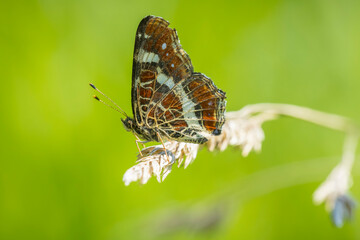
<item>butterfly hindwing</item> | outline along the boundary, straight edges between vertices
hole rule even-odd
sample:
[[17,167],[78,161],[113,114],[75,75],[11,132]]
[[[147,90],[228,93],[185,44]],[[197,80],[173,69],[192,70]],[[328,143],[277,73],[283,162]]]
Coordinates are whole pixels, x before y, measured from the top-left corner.
[[[221,133],[221,128],[225,120],[224,116],[225,108],[225,93],[218,89],[216,87],[210,79],[201,73],[195,73],[189,78],[184,80],[182,84],[177,86],[170,91],[167,97],[165,97],[161,103],[157,105],[155,112],[159,130],[169,139],[185,141],[186,142],[202,143],[207,141],[211,134],[218,135]],[[173,96],[184,96],[179,99]]]

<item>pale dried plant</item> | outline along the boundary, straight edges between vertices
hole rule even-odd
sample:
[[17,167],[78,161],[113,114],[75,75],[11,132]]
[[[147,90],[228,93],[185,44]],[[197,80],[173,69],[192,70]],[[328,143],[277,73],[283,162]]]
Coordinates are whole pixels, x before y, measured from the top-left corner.
[[[173,165],[176,164],[185,168],[196,158],[198,150],[205,147],[210,151],[218,150],[223,151],[229,146],[239,147],[242,151],[242,155],[245,157],[252,151],[260,152],[265,136],[262,127],[264,122],[276,119],[280,116],[286,116],[295,118],[310,122],[333,129],[344,132],[346,136],[342,158],[338,165],[334,168],[328,177],[315,192],[313,198],[315,204],[326,203],[326,208],[331,214],[334,224],[339,227],[343,225],[344,220],[351,218],[355,204],[348,194],[350,188],[352,184],[351,170],[355,159],[356,149],[359,136],[359,132],[357,127],[350,119],[340,116],[326,113],[303,107],[286,104],[261,103],[247,106],[238,111],[226,113],[226,121],[223,127],[222,132],[219,136],[212,136],[207,143],[202,145],[172,141],[165,142],[165,149],[162,144],[144,148],[138,156],[137,164],[125,172],[123,179],[125,185],[129,185],[132,181],[138,181],[143,184],[147,183],[151,176],[155,176],[159,182],[163,181],[171,171]],[[166,155],[165,150],[169,158]]]
[[230,112],[226,114],[226,123],[224,124],[222,134],[218,136],[214,136],[210,138],[206,145],[209,151],[219,150],[223,151],[229,146],[233,146],[242,148],[242,154],[245,158],[253,150],[257,152],[261,150],[262,141],[264,140],[265,136],[262,128],[261,127],[262,123],[277,118],[277,116],[273,114],[264,113],[254,116],[248,115],[244,115],[242,110],[235,112]]
[[123,178],[125,185],[129,185],[132,181],[140,181],[140,183],[145,184],[149,180],[152,175],[156,176],[156,177],[159,182],[163,181],[166,177],[171,171],[173,164],[177,162],[179,166],[183,164],[185,168],[195,159],[198,151],[199,145],[197,144],[177,142],[175,141],[169,141],[164,143],[167,152],[167,156],[166,154],[163,145],[149,146],[151,147],[144,148],[138,156],[137,165],[134,166],[126,171]]

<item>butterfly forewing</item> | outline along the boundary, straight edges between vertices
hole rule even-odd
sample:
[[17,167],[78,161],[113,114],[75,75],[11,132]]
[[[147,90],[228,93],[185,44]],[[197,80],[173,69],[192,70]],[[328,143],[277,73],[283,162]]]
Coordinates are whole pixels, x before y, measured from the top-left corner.
[[148,16],[140,22],[136,35],[133,65],[132,96],[132,101],[133,111],[137,126],[147,128],[157,132],[164,138],[187,142],[201,143],[206,141],[211,134],[215,135],[219,134],[224,123],[225,102],[225,93],[218,89],[209,78],[200,73],[194,73],[192,64],[188,54],[182,49],[175,30],[168,27],[169,23],[160,17]]
[[150,108],[155,104],[161,100],[164,93],[168,92],[173,85],[192,75],[193,69],[190,58],[181,47],[175,30],[168,27],[169,23],[163,19],[158,17],[148,16],[141,21],[137,30],[133,66],[133,76],[132,99],[134,115],[140,115],[137,119],[138,124],[144,124],[150,112]]

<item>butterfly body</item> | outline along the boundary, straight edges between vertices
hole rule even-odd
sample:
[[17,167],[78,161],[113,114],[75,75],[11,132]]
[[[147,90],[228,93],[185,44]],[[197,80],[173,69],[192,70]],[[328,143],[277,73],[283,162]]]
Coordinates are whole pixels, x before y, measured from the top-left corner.
[[194,72],[192,63],[187,53],[182,49],[175,29],[168,28],[169,22],[159,17],[147,16],[140,23],[136,35],[133,63],[132,84],[132,106],[134,118],[127,117],[123,122],[126,129],[132,131],[140,138],[150,141],[173,140],[194,143],[205,143],[211,135],[219,135],[225,120],[224,113],[225,113],[226,97],[224,92],[216,87],[210,78],[201,73]]

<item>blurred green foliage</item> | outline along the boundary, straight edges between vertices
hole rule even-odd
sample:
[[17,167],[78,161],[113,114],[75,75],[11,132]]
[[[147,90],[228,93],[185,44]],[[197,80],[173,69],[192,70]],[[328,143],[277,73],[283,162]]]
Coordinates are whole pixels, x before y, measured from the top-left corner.
[[[343,134],[292,119],[281,119],[264,125],[266,137],[262,153],[243,158],[240,151],[232,149],[216,154],[203,151],[188,169],[174,169],[164,183],[159,184],[153,179],[143,187],[135,183],[126,188],[122,181],[122,174],[134,164],[137,151],[133,135],[124,131],[119,114],[102,106],[91,98],[93,92],[87,84],[91,81],[122,106],[127,112],[131,113],[130,95],[132,58],[136,28],[142,18],[150,14],[165,17],[177,30],[183,47],[189,54],[196,70],[207,74],[228,95],[228,111],[237,110],[247,104],[262,102],[280,102],[301,105],[350,117],[360,123],[360,68],[360,1],[296,1],[292,0],[254,1],[165,1],[67,0],[11,1],[1,0],[0,5],[0,76],[2,92],[0,96],[1,113],[0,208],[0,239],[249,239],[360,239],[360,213],[357,209],[355,221],[339,229],[333,227],[323,207],[314,206],[311,199],[312,193],[340,158],[343,139]],[[203,222],[212,206],[221,206],[217,211],[223,218],[206,228],[192,226]],[[356,164],[352,192],[355,198],[360,199],[360,169]],[[236,197],[230,212],[224,213],[218,198]],[[228,189],[228,194],[216,195],[221,189]],[[175,221],[172,228],[167,218]],[[176,227],[176,220],[184,223]]]

